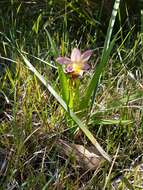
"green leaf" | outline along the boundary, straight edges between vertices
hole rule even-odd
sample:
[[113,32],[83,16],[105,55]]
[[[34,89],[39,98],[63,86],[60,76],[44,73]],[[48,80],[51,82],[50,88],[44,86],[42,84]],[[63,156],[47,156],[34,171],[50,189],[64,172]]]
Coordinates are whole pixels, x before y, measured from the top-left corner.
[[51,47],[53,55],[56,57],[58,56],[58,51],[55,43],[50,34],[46,28],[45,26],[44,29],[48,37]]
[[39,24],[42,19],[42,15],[40,14],[37,19],[37,20],[34,24],[32,28],[33,32],[34,30],[36,34],[38,34],[39,28]]
[[118,124],[122,125],[126,125],[131,123],[134,122],[130,120],[126,120],[118,119],[119,120],[113,119],[105,119],[91,118],[89,122],[89,124],[93,124],[96,125],[94,124],[101,125],[120,125]]
[[141,36],[142,48],[143,46],[143,9],[141,9]]

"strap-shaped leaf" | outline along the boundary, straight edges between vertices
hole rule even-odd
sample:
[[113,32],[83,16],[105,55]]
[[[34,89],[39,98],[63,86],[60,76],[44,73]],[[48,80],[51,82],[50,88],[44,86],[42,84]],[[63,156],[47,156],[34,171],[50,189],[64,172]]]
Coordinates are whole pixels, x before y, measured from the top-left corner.
[[116,40],[117,34],[115,36],[111,42],[111,37],[115,20],[118,10],[120,2],[120,0],[116,0],[114,6],[112,13],[112,15],[109,24],[105,41],[102,53],[101,59],[99,63],[96,68],[92,78],[91,81],[90,81],[84,96],[82,100],[81,101],[80,105],[80,109],[84,109],[87,108],[88,105],[91,97],[93,95],[92,101],[91,105],[93,105],[93,101],[94,102],[97,89],[101,73],[102,73],[109,59],[110,54],[114,46]]

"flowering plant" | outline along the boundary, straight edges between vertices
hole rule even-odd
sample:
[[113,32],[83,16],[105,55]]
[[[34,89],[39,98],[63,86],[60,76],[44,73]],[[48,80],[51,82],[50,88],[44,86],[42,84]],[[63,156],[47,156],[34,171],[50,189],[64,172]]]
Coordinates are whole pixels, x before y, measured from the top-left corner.
[[92,50],[88,50],[84,52],[81,54],[80,50],[78,48],[74,48],[72,51],[70,58],[66,57],[59,57],[55,60],[60,64],[65,65],[65,70],[64,68],[65,73],[69,74],[72,78],[73,79],[75,79],[79,77],[82,77],[84,72],[86,72],[90,67],[88,63],[87,63],[92,54]]
[[[77,79],[83,76],[83,74],[89,70],[90,66],[88,63],[88,61],[91,56],[93,51],[92,50],[88,50],[82,53],[81,52],[78,48],[74,48],[71,53],[70,59],[69,57],[61,57],[61,56],[56,59],[56,60],[59,64],[63,65],[64,69],[64,72],[69,75],[72,79]],[[68,94],[67,100],[69,101],[67,103],[69,107],[73,110],[78,110],[79,105],[80,91],[80,81],[78,80],[66,80],[67,86],[68,86],[67,90]],[[76,101],[76,105],[75,103]]]

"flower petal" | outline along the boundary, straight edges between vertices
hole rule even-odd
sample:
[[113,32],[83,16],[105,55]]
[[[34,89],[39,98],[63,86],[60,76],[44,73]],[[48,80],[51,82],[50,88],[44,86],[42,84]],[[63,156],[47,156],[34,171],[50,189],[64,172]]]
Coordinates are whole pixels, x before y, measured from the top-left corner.
[[71,62],[71,60],[67,57],[59,57],[55,60],[60,64],[70,64]]
[[85,71],[90,69],[90,65],[86,63],[85,63],[82,69],[85,70]]
[[84,52],[81,56],[81,58],[83,62],[87,62],[91,56],[93,52],[92,50],[88,50]]
[[72,51],[71,56],[71,61],[74,62],[79,62],[81,59],[81,53],[79,49],[78,48],[74,48]]
[[65,70],[67,72],[65,73],[70,73],[74,71],[73,67],[71,66],[73,65],[68,65]]

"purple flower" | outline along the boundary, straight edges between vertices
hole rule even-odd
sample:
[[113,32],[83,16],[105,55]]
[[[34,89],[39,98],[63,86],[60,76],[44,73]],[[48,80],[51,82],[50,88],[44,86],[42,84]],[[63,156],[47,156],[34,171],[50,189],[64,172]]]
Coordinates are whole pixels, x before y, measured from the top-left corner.
[[91,56],[92,54],[92,50],[88,50],[81,54],[80,50],[78,48],[74,48],[72,51],[71,56],[70,58],[66,57],[59,57],[55,60],[60,64],[65,65],[65,73],[66,73],[70,74],[73,79],[74,79],[80,76],[83,76],[83,73],[89,69],[90,67],[88,63],[87,62]]

